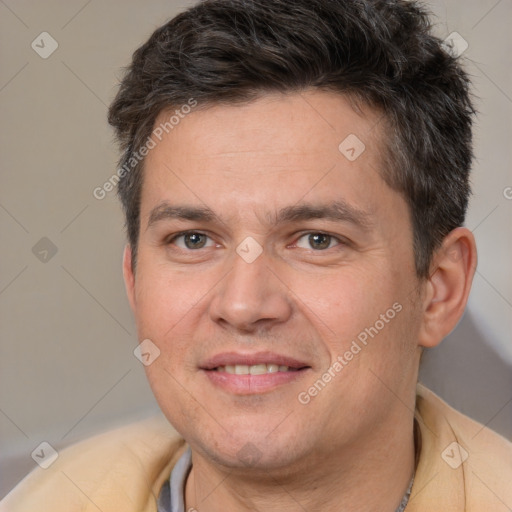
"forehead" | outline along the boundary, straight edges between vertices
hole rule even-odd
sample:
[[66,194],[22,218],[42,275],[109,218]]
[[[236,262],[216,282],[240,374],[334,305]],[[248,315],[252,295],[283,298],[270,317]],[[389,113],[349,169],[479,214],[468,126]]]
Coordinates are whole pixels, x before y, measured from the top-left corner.
[[[174,114],[181,110],[179,106],[161,112],[155,123],[154,130],[164,129],[163,138],[168,142],[178,145],[182,138],[199,137],[201,144],[194,147],[194,156],[199,158],[205,154],[209,157],[219,154],[232,156],[243,151],[249,156],[252,152],[261,154],[265,151],[270,157],[284,150],[288,153],[309,155],[327,151],[339,157],[339,143],[351,135],[358,137],[372,152],[381,146],[383,116],[381,112],[366,106],[361,108],[348,96],[337,93],[313,90],[298,93],[268,93],[248,103],[199,105],[178,117]],[[172,119],[172,126],[168,121]]]
[[142,216],[149,217],[151,209],[164,201],[171,202],[186,197],[188,203],[202,204],[230,215],[240,215],[251,209],[267,218],[276,210],[304,200],[345,200],[361,210],[372,210],[371,198],[378,192],[382,193],[391,191],[380,176],[383,149],[381,113],[368,109],[355,109],[349,99],[339,94],[315,91],[299,93],[267,95],[247,104],[198,106],[172,126],[166,123],[176,110],[161,112],[155,123],[155,128],[168,126],[146,158],[142,196]]

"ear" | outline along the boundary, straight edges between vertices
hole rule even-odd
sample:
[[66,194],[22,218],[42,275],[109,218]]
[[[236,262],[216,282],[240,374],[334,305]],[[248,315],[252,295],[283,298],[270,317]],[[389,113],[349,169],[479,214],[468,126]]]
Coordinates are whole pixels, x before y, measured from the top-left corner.
[[419,338],[419,345],[428,348],[438,345],[455,327],[462,316],[466,306],[477,262],[477,256],[475,240],[471,231],[466,228],[461,227],[453,230],[445,238],[442,245],[434,255],[423,301],[423,318]]
[[125,247],[123,255],[123,274],[127,296],[131,307],[132,311],[135,312],[136,303],[135,294],[135,278],[132,267],[132,252],[131,247],[128,243]]

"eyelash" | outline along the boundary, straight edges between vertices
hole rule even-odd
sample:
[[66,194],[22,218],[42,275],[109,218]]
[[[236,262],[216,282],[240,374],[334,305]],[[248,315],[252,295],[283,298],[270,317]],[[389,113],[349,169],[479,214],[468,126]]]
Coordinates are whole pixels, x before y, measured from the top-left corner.
[[[294,243],[295,244],[302,238],[306,236],[313,235],[323,235],[328,237],[332,240],[338,241],[338,244],[333,247],[329,247],[326,249],[320,250],[310,249],[311,251],[316,252],[324,252],[335,247],[342,246],[348,246],[349,242],[346,240],[336,236],[320,231],[309,231],[301,234]],[[180,237],[192,234],[195,234],[205,236],[211,239],[208,234],[198,231],[192,231],[186,231],[180,232],[166,239],[165,244],[170,245],[176,241]],[[178,248],[181,250],[189,252],[195,252],[199,250],[190,249],[186,249]]]

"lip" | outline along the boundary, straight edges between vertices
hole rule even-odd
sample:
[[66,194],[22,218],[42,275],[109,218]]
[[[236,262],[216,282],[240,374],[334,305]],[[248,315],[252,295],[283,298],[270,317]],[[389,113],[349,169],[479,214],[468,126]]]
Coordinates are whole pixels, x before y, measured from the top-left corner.
[[[312,369],[304,362],[291,357],[273,352],[243,353],[228,352],[215,355],[204,363],[200,368],[211,384],[231,394],[240,395],[246,395],[267,393],[277,388],[295,381],[301,378]],[[275,364],[282,366],[288,366],[292,371],[269,373],[258,375],[238,375],[216,370],[219,366],[234,365],[246,365],[250,366],[264,363]]]
[[213,370],[219,366],[234,365],[247,365],[249,366],[266,363],[287,366],[293,369],[298,370],[309,366],[307,363],[288,356],[267,351],[267,352],[250,353],[234,352],[227,352],[218,354],[212,357],[199,366],[203,370]]

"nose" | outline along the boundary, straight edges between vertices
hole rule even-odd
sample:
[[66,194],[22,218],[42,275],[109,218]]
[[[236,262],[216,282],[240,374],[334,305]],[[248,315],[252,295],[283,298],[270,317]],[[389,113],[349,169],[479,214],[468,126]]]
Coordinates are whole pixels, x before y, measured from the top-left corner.
[[289,291],[285,284],[279,279],[277,271],[271,267],[271,260],[264,252],[255,260],[250,263],[234,252],[231,269],[215,289],[215,294],[210,303],[210,315],[212,320],[226,328],[230,328],[236,331],[252,332],[262,329],[269,329],[274,325],[282,323],[289,319],[292,314],[292,308]]

